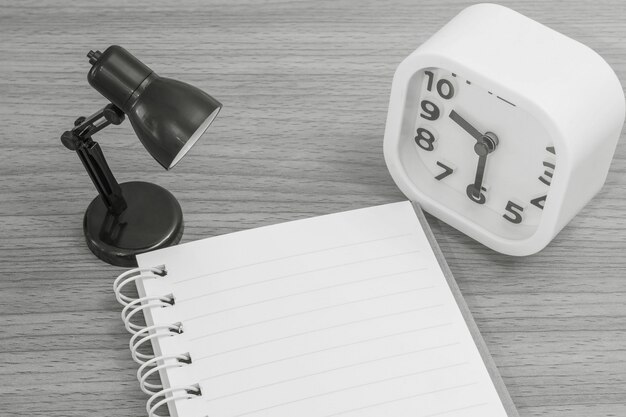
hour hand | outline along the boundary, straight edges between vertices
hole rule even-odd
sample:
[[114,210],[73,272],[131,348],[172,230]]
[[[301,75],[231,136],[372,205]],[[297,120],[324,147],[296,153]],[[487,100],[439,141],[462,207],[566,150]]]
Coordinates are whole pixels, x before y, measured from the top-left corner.
[[449,115],[450,118],[474,138],[478,141],[481,141],[484,135],[475,128],[454,110],[452,110]]

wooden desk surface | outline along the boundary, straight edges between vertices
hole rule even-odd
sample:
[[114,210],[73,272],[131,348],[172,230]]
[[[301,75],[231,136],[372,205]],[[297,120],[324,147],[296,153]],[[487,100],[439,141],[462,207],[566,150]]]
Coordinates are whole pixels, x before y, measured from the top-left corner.
[[[110,285],[121,269],[103,264],[88,251],[82,236],[82,216],[95,191],[75,154],[64,149],[58,138],[77,116],[91,114],[106,102],[87,82],[87,50],[122,44],[160,74],[185,80],[210,92],[225,104],[222,112],[207,135],[172,172],[164,172],[142,147],[128,123],[105,130],[97,137],[118,180],[150,180],[165,186],[179,198],[187,220],[184,241],[295,219],[400,200],[404,198],[391,180],[382,157],[382,141],[391,80],[397,64],[424,40],[470,2],[447,0],[378,2],[344,1],[270,1],[158,2],[145,0],[96,2],[6,1],[0,9],[0,311],[2,331],[0,338],[0,414],[32,416],[144,415],[145,395],[140,392],[128,348],[129,335],[123,329]],[[626,143],[623,134],[604,189],[539,255],[521,259],[498,255],[430,216],[431,225],[522,416],[625,416],[626,410]],[[596,49],[613,67],[626,86],[626,2],[620,0],[531,2],[499,1]]]

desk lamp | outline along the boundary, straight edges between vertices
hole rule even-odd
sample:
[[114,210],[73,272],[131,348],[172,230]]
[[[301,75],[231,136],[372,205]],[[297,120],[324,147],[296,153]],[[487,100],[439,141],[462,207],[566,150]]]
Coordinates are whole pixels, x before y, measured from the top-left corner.
[[182,236],[184,225],[181,207],[172,194],[156,184],[135,181],[118,184],[105,159],[99,144],[92,139],[93,135],[109,125],[122,123],[126,115],[140,141],[152,156],[167,170],[175,166],[211,124],[221,108],[221,104],[208,94],[188,84],[159,76],[122,47],[112,45],[104,51],[90,51],[87,56],[92,67],[88,74],[88,83],[112,103],[88,117],[78,117],[72,129],[63,133],[60,140],[69,149],[75,151],[86,169],[99,194],[87,208],[84,218],[83,227],[88,247],[97,257],[111,264],[121,266],[136,266],[136,254],[178,244]]

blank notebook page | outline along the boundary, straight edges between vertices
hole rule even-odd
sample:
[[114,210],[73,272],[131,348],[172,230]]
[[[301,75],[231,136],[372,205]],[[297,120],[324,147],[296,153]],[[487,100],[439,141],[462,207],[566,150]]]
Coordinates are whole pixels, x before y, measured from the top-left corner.
[[169,411],[179,417],[233,417],[237,416],[314,417],[431,417],[506,417],[506,412],[438,262],[410,202],[401,202],[280,224],[201,240],[138,256],[139,266],[147,267],[165,264],[169,273],[161,279],[146,280],[138,287],[142,296],[174,295],[176,303],[172,307],[149,309],[146,319],[150,324],[182,323],[184,334],[154,339],[153,346],[158,355],[190,354],[193,363],[160,373],[166,387],[199,384],[202,394],[198,398],[176,401]]

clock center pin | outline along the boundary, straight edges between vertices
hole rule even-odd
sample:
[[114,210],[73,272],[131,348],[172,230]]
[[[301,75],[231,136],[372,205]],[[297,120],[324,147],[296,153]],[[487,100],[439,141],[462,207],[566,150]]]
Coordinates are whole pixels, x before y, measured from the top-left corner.
[[499,139],[494,133],[490,132],[486,132],[482,137],[480,141],[479,141],[474,145],[474,149],[475,153],[479,156],[484,156],[493,152],[497,147],[499,143]]

